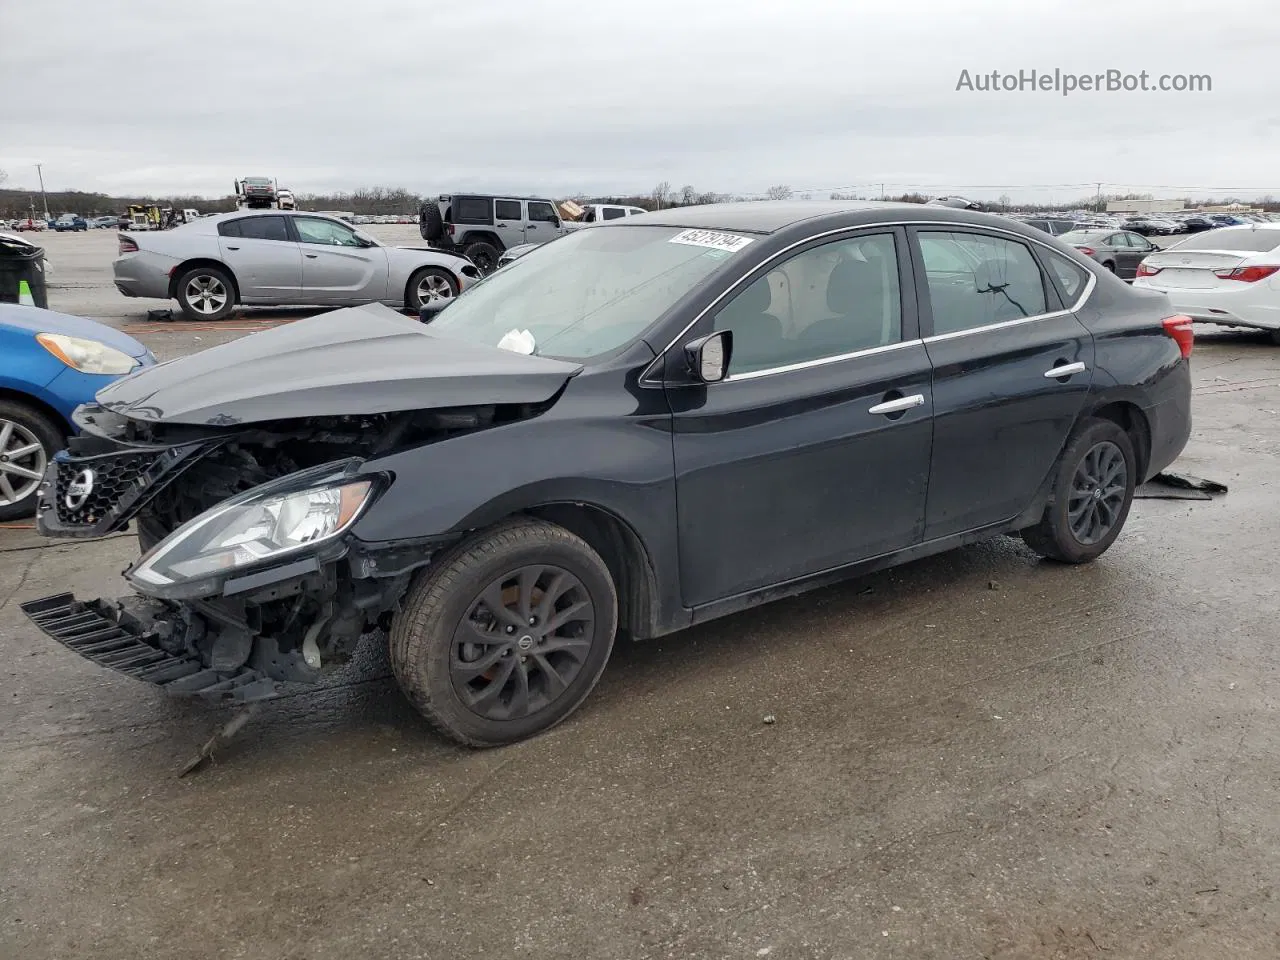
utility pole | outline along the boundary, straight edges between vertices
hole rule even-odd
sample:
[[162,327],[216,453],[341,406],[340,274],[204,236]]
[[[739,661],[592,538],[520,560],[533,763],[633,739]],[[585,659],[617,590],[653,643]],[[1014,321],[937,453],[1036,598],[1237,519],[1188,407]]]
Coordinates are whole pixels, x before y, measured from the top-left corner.
[[47,221],[50,217],[42,174],[42,164],[36,164],[39,179],[42,198],[42,203],[44,210],[44,216]]
[[1096,208],[1096,212],[1102,213],[1101,189],[1103,182],[1097,182]]
[[885,198],[885,185],[882,183],[880,186],[880,199],[883,201]]

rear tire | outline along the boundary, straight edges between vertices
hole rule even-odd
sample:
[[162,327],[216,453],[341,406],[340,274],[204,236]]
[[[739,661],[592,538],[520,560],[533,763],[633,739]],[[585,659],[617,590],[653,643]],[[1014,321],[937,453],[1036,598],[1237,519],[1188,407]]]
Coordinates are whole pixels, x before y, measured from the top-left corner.
[[236,303],[235,289],[231,279],[225,270],[211,266],[199,266],[182,273],[175,285],[175,294],[184,315],[190,320],[218,321],[224,319],[234,310]]
[[410,590],[390,632],[390,659],[395,677],[405,695],[437,731],[458,742],[475,748],[511,744],[543,732],[564,720],[582,703],[600,678],[610,655],[617,626],[617,591],[604,562],[586,542],[562,527],[543,521],[524,519],[506,523],[463,542],[433,563]]
[[65,446],[65,439],[60,428],[41,412],[21,402],[0,400],[0,522],[32,517],[36,510],[40,482],[53,455]]
[[483,241],[468,243],[462,252],[477,268],[482,276],[487,276],[496,270],[500,256],[500,251],[490,243]]
[[1051,499],[1040,522],[1034,527],[1021,531],[1027,545],[1042,556],[1062,563],[1079,564],[1093,561],[1108,549],[1118,536],[1127,518],[1137,484],[1137,459],[1131,439],[1123,429],[1109,420],[1090,419],[1083,422],[1072,437],[1057,464]]

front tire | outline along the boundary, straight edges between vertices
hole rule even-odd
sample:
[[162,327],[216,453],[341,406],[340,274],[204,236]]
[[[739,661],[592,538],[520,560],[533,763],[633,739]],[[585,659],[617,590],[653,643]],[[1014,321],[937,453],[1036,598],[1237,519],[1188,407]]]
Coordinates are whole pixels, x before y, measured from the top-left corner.
[[39,486],[49,462],[55,453],[66,444],[60,429],[44,414],[20,402],[0,400],[0,522],[29,517],[35,513]]
[[235,288],[229,275],[222,269],[211,266],[199,266],[182,273],[175,285],[176,298],[184,315],[190,320],[218,321],[228,316],[236,306]]
[[1062,563],[1079,564],[1093,561],[1108,549],[1118,536],[1127,518],[1138,482],[1137,460],[1131,439],[1121,427],[1109,420],[1091,419],[1083,423],[1072,438],[1058,463],[1051,499],[1040,522],[1034,527],[1022,531],[1024,542],[1042,556]]
[[436,561],[412,587],[390,633],[390,660],[396,679],[408,699],[440,733],[466,746],[491,747],[513,743],[544,732],[562,721],[583,702],[601,676],[610,655],[617,626],[617,591],[605,563],[585,541],[563,528],[543,521],[527,519],[510,522],[467,540]]
[[406,309],[416,312],[425,304],[441,306],[446,304],[459,294],[457,280],[446,269],[435,267],[426,267],[417,271],[411,276],[406,289]]

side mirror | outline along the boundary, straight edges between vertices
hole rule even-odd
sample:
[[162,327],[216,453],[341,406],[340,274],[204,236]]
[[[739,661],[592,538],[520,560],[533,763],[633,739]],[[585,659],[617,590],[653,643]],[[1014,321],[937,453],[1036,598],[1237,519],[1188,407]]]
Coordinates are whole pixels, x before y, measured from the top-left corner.
[[732,352],[733,335],[731,330],[723,330],[695,340],[685,346],[685,353],[690,369],[696,378],[703,383],[715,383],[724,380],[727,374]]
[[453,302],[452,298],[441,303],[441,302],[424,303],[419,310],[419,318],[422,323],[428,323]]

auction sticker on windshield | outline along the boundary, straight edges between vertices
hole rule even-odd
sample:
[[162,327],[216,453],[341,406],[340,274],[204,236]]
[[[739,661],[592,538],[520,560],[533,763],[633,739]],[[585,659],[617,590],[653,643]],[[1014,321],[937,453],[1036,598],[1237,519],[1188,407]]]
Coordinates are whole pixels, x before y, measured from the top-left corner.
[[683,231],[670,239],[669,242],[674,243],[698,246],[731,252],[736,252],[752,242],[751,238],[731,234],[705,230],[692,229]]

